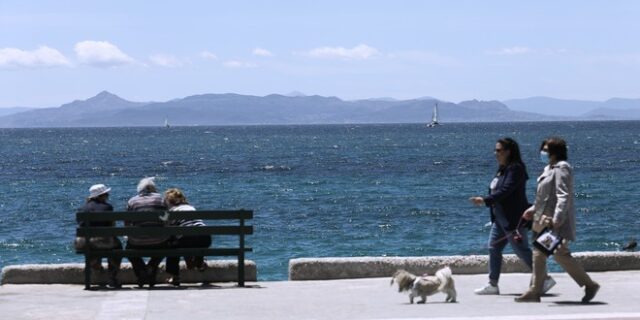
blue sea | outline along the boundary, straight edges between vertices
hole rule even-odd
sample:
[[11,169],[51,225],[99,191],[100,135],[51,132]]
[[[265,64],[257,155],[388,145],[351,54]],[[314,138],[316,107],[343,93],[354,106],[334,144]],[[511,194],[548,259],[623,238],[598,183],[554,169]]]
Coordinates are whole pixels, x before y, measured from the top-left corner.
[[485,194],[497,167],[493,152],[497,138],[509,136],[519,141],[530,176],[527,192],[531,201],[535,191],[535,179],[544,166],[538,159],[539,142],[549,135],[560,135],[569,142],[569,161],[575,166],[578,240],[572,247],[574,251],[617,251],[631,237],[640,237],[639,167],[640,163],[640,122],[550,122],[546,123],[455,123],[429,129],[421,124],[266,126],[136,128],[0,129],[0,267],[14,264],[80,262],[83,258],[75,254],[71,245],[75,232],[75,210],[82,205],[91,184],[104,183],[112,188],[110,201],[117,210],[125,210],[127,198],[134,195],[138,179],[155,175],[160,190],[177,187],[185,191],[191,204],[200,209],[243,208],[254,210],[254,233],[247,241],[255,250],[247,256],[257,263],[259,280],[286,280],[289,259],[301,257],[384,256],[420,256],[486,254],[489,214],[487,209],[474,207],[467,201],[470,196]]

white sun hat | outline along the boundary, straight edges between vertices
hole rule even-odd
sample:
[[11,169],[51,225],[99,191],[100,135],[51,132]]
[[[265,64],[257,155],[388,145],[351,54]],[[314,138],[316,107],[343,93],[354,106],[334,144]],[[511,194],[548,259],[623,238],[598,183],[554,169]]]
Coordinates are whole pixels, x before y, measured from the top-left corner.
[[90,194],[89,198],[95,198],[103,194],[107,193],[112,189],[102,184],[98,184],[91,186],[89,189]]

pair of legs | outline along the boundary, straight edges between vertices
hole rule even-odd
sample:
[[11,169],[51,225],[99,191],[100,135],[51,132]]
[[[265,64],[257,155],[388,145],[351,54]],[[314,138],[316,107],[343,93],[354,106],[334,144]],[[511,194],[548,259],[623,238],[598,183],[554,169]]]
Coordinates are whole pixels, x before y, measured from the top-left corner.
[[[516,234],[514,231],[507,231],[497,222],[493,222],[489,239],[489,284],[484,287],[475,290],[475,294],[499,294],[498,284],[503,260],[503,251],[507,244],[510,244],[514,252],[519,258],[531,271],[533,267],[532,251],[528,244],[528,233],[526,227],[521,227]],[[555,285],[555,281],[545,273],[543,279],[543,292],[545,292]]]
[[[597,292],[600,286],[590,278],[581,265],[572,257],[567,243],[563,243],[556,251],[554,255],[556,261],[572,278],[580,287],[585,287],[585,295],[582,300],[583,304],[591,301]],[[533,270],[530,289],[521,296],[515,299],[518,302],[540,302],[540,297],[542,294],[543,285],[547,271],[547,255],[536,248],[533,249]]]
[[[200,236],[184,236],[175,240],[172,247],[179,248],[208,248],[211,244],[212,241],[210,236],[206,235]],[[171,283],[175,285],[180,285],[179,274],[179,263],[180,257],[167,257],[166,264],[166,272],[172,275]],[[195,267],[202,271],[205,267],[204,257],[184,257],[188,268]]]
[[506,231],[498,222],[493,222],[489,239],[489,280],[491,285],[497,286],[500,276],[503,259],[503,251],[507,244],[510,244],[514,252],[529,268],[531,271],[533,268],[532,251],[528,244],[527,228],[522,227],[518,230],[520,238],[515,238],[511,231]]
[[[116,237],[111,238],[99,237],[89,239],[89,248],[97,250],[122,249],[122,242]],[[106,284],[110,287],[115,288],[120,288],[120,281],[118,281],[118,273],[120,270],[120,265],[123,258],[117,257],[115,258],[107,258],[109,277],[109,282]],[[102,258],[92,258],[88,260],[90,268],[94,270],[103,271],[102,266]],[[76,238],[75,244],[76,250],[83,250],[87,244],[85,238]]]
[[[120,287],[120,283],[117,278],[120,269],[122,258],[120,257],[113,257],[107,258],[108,266],[108,270],[109,280],[108,285],[109,287],[118,288]],[[111,245],[107,248],[101,246],[97,247],[92,241],[89,241],[89,245],[94,249],[122,249],[122,243],[117,237],[113,237],[112,241],[107,241]],[[92,269],[102,271],[102,258],[93,258],[88,261]],[[110,240],[107,238],[99,238],[104,239]],[[102,243],[106,241],[104,241],[97,243]]]
[[[140,257],[127,257],[131,263],[138,282],[138,286],[141,287],[146,283],[151,287],[155,286],[156,279],[158,267],[160,263],[165,257],[153,257],[145,264],[144,260]],[[160,249],[167,248],[168,246],[167,242],[162,242],[164,243],[149,245],[138,245],[127,243],[127,249]]]

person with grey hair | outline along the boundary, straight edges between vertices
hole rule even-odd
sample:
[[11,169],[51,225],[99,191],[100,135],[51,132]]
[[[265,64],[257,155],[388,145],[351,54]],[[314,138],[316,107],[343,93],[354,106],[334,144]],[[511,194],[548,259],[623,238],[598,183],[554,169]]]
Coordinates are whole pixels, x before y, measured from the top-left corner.
[[[162,196],[157,191],[156,185],[153,177],[147,177],[140,180],[137,187],[137,195],[128,200],[127,211],[141,212],[146,211],[164,211],[166,208]],[[128,257],[137,278],[138,286],[142,288],[146,282],[151,287],[155,286],[155,283],[158,267],[164,257],[154,257],[150,258],[146,265],[141,257]],[[127,249],[158,249],[168,247],[169,236],[129,236],[127,242]],[[164,226],[163,222],[157,220],[155,221],[137,221],[133,222],[129,221],[125,222],[125,225],[130,226],[153,227]]]

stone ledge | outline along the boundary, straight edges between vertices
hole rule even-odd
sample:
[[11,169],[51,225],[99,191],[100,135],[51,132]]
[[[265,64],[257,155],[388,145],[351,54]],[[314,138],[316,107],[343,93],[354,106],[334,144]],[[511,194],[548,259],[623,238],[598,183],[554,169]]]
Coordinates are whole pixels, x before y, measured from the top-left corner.
[[[1,284],[84,284],[84,264],[69,263],[71,264],[41,264],[19,265],[7,266],[2,269],[2,275]],[[233,282],[237,281],[237,260],[213,260],[207,261],[208,267],[203,273],[196,270],[187,270],[184,262],[181,262],[181,268],[180,277],[182,283],[217,282]],[[137,280],[129,263],[122,263],[120,272],[117,278],[124,284],[135,284]],[[245,275],[246,281],[257,281],[256,263],[250,260],[245,260]],[[108,279],[106,272],[100,272],[92,271],[92,284],[106,284]],[[161,264],[161,272],[158,272],[157,283],[161,283],[165,282],[169,275],[164,272],[164,264]],[[103,268],[106,270],[107,265],[103,261]]]
[[[321,280],[363,278],[390,277],[397,269],[404,269],[415,274],[434,273],[438,269],[446,265],[450,266],[454,274],[480,274],[488,272],[488,255],[471,255],[467,256],[443,256],[421,257],[368,257],[346,258],[301,258],[289,260],[289,280]],[[587,271],[640,270],[640,252],[583,252],[572,254]],[[504,255],[502,272],[508,273],[517,272],[531,272],[514,254]]]

